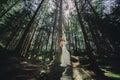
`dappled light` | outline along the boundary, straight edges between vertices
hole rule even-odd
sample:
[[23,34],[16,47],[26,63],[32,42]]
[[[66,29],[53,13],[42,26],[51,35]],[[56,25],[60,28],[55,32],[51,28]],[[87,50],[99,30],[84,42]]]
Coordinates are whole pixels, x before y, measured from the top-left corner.
[[120,36],[119,38],[120,30],[120,1],[118,0],[60,0],[0,0],[0,80],[120,80],[120,63],[119,65],[120,57]]

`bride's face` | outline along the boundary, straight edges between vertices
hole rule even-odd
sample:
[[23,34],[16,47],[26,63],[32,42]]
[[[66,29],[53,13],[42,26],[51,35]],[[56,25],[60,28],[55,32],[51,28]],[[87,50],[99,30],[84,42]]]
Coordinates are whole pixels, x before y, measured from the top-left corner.
[[63,37],[62,39],[61,37],[61,41],[67,42],[65,41],[67,40]]

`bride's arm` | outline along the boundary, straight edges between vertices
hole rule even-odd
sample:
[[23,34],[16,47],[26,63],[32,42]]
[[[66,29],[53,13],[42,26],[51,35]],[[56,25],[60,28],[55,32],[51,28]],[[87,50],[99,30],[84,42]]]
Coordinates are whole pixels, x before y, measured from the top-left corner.
[[60,47],[62,47],[63,46],[63,42],[61,41],[60,43]]

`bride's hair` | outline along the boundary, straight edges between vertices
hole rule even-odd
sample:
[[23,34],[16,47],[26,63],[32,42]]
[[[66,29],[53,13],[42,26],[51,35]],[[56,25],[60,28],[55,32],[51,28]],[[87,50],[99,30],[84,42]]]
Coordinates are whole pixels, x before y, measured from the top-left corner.
[[64,36],[62,36],[61,41],[66,41],[66,37]]

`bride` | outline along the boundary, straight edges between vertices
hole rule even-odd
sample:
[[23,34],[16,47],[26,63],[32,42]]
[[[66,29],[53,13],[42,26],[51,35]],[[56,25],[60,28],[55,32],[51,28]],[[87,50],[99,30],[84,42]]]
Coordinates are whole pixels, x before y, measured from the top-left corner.
[[62,49],[61,62],[60,66],[65,67],[67,66],[71,66],[70,58],[70,54],[67,49],[66,46],[67,42],[66,44],[66,37],[64,35],[61,39],[60,46]]

